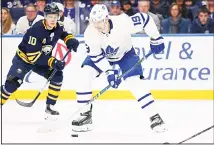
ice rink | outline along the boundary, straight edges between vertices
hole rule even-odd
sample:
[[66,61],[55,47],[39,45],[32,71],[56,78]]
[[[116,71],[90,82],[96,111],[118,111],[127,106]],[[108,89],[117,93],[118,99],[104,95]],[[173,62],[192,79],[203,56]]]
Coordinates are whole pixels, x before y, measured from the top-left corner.
[[[93,115],[94,130],[90,132],[80,133],[78,138],[72,138],[71,135],[72,134],[69,117],[76,111],[75,106],[76,105],[75,101],[63,101],[59,100],[55,108],[60,111],[61,115],[58,121],[53,123],[44,120],[45,101],[37,101],[32,108],[25,108],[20,106],[14,101],[8,101],[2,110],[2,143],[165,143],[163,142],[177,143],[213,125],[213,110],[214,106],[213,101],[202,101],[204,100],[192,101],[185,100],[179,101],[175,100],[167,101],[160,100],[156,101],[160,113],[167,124],[168,128],[168,132],[160,134],[154,133],[149,129],[149,121],[144,112],[140,108],[135,100],[123,101],[107,101],[99,100],[94,102]],[[214,130],[212,129],[186,142],[188,143],[214,143]],[[53,132],[45,133],[41,131],[52,127]]]

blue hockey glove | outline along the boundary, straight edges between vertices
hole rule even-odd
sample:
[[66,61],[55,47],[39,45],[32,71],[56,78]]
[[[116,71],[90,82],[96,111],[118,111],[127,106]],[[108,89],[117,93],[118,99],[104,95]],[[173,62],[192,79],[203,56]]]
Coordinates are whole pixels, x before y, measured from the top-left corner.
[[70,40],[67,42],[67,48],[70,50],[74,50],[72,51],[77,52],[77,49],[79,45],[79,41],[76,39],[74,38]]
[[119,75],[119,74],[118,70],[108,70],[106,71],[107,79],[110,85],[114,88],[118,88],[119,84],[121,83],[121,79],[118,79]]
[[57,59],[53,57],[49,59],[48,62],[49,66],[53,68],[53,69],[57,69],[59,71],[63,70],[65,66],[65,62],[63,61],[57,60]]
[[150,46],[152,53],[158,54],[162,51],[164,50],[165,46],[163,41],[163,37],[159,37],[156,39],[151,39],[150,42]]

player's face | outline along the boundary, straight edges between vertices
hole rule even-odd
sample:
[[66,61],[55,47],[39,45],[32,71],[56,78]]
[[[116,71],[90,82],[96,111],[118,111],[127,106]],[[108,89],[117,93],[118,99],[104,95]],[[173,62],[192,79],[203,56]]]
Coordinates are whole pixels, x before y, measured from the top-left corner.
[[2,10],[2,22],[3,22],[7,19],[8,15],[7,11],[3,9]]
[[104,32],[105,28],[105,24],[103,20],[99,21],[93,22],[94,27],[100,32]]
[[202,25],[205,25],[207,23],[209,16],[209,14],[208,13],[204,13],[200,12],[198,16],[199,19]]
[[46,19],[46,25],[51,29],[56,26],[57,21],[59,17],[58,14],[48,14],[45,19]]

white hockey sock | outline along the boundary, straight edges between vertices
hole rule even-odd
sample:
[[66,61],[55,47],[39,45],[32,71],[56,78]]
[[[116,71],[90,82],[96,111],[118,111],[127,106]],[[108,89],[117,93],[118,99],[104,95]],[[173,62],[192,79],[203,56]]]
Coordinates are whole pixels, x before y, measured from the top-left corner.
[[126,79],[125,81],[127,88],[128,89],[129,89],[137,100],[141,108],[146,114],[149,118],[154,115],[157,114],[157,110],[155,104],[155,102],[152,95],[148,89],[146,88],[146,84],[143,83],[143,80],[140,80],[139,76],[134,76]]
[[92,91],[88,91],[90,92],[76,92],[77,98],[77,105],[78,109],[85,105],[87,103],[88,103],[91,98],[92,94]]
[[[94,78],[98,75],[98,72],[93,68],[89,66],[84,66],[79,73],[79,77],[82,77],[79,79],[84,81],[83,82],[79,82],[76,87],[77,87],[76,90],[77,103],[77,107],[80,108],[85,105],[85,104],[89,102],[89,101],[92,97],[92,82]],[[89,107],[88,107],[89,109],[88,110],[91,108]],[[90,106],[89,104],[88,106]]]

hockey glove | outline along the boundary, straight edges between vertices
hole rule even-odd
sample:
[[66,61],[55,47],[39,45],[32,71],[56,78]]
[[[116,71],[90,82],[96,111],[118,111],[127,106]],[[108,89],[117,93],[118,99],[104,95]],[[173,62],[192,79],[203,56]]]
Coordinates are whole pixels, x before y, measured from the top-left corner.
[[118,70],[108,70],[106,71],[107,79],[110,85],[114,88],[118,88],[119,84],[121,83],[121,79],[118,79],[119,75],[119,74]]
[[63,70],[65,66],[65,62],[63,61],[62,61],[55,59],[57,58],[51,57],[48,61],[49,66],[54,69],[57,69],[59,71]]
[[150,46],[152,53],[159,54],[163,49],[164,51],[165,46],[163,41],[163,37],[159,37],[156,39],[151,39],[150,42]]
[[67,48],[70,50],[74,50],[72,51],[77,52],[77,49],[79,45],[79,41],[76,39],[74,38],[70,40],[67,42]]

